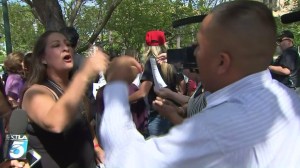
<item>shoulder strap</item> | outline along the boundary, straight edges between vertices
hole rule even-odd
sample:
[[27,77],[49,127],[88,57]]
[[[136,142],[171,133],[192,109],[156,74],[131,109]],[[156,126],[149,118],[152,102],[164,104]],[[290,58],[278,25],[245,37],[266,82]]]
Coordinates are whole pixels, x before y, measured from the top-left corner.
[[43,85],[49,88],[54,91],[54,92],[58,97],[58,98],[62,96],[62,93],[54,86],[48,81],[46,81],[41,85]]

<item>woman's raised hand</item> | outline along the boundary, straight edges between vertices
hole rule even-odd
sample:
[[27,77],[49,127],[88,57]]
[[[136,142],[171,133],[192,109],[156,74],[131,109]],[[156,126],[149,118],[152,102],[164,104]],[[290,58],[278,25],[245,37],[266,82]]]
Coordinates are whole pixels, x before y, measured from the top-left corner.
[[88,77],[92,78],[99,74],[101,72],[105,72],[108,66],[109,61],[108,57],[99,47],[93,46],[92,47],[89,52],[88,56],[85,62],[83,67],[82,68],[84,72]]

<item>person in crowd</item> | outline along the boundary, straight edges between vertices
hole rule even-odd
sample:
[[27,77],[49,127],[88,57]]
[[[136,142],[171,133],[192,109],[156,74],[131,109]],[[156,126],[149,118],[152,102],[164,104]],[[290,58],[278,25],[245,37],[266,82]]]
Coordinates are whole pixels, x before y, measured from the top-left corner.
[[[132,116],[132,118],[135,124],[138,131],[146,137],[148,135],[147,132],[147,120],[148,114],[146,108],[145,103],[143,99],[141,99],[137,101],[130,104],[130,109]],[[98,121],[96,122],[101,122],[101,120],[105,106],[104,108],[103,91],[105,87],[105,86],[104,84],[97,92],[96,98],[97,110],[96,117]],[[127,79],[123,79],[127,81],[129,94],[130,95],[137,91],[139,89],[138,88],[133,82],[138,74],[134,69],[128,68],[130,69],[125,69],[123,70],[133,75],[129,78]],[[121,70],[121,66],[116,69],[116,70],[121,71],[122,69]],[[109,68],[108,71],[113,71],[113,69]],[[118,59],[120,58],[116,57],[111,60]],[[130,56],[124,55],[126,56],[124,57],[132,57]]]
[[[178,168],[187,167],[191,168],[220,167],[225,168],[244,167],[255,168],[259,167],[278,168],[286,167],[295,168],[300,165],[300,106],[300,98],[295,92],[273,79],[268,68],[272,59],[276,46],[274,42],[276,38],[276,24],[270,9],[261,2],[240,0],[226,2],[217,6],[205,17],[197,34],[198,43],[201,49],[197,48],[196,57],[199,70],[199,77],[205,88],[206,108],[201,112],[186,120],[181,124],[172,128],[169,133],[164,136],[150,138],[146,140],[138,133],[131,120],[131,115],[129,110],[127,85],[117,79],[111,80],[104,90],[104,97],[105,109],[100,129],[101,141],[107,157],[105,162],[107,167],[117,167],[121,164],[123,168],[151,168],[155,167],[166,168]],[[128,60],[130,66],[133,60]]]
[[269,66],[269,68],[272,74],[272,77],[285,85],[290,88],[296,89],[300,83],[298,85],[297,82],[298,72],[300,60],[299,62],[299,55],[297,49],[294,45],[294,35],[291,31],[287,30],[285,30],[281,32],[281,33],[278,37],[276,42],[280,48],[282,52],[274,62],[273,64]]
[[154,89],[155,85],[154,84],[154,76],[152,72],[152,66],[150,62],[150,58],[153,57],[156,59],[157,67],[162,78],[166,84],[171,90],[176,91],[176,72],[174,66],[168,64],[160,59],[165,55],[167,47],[166,44],[166,39],[163,31],[150,31],[146,33],[146,47],[143,59],[145,63],[140,85],[139,90],[135,92],[129,96],[129,102],[134,102],[140,99],[145,99],[148,107],[149,107],[148,126],[149,135],[162,135],[168,132],[172,125],[170,121],[165,118],[160,116],[158,112],[154,109],[152,105],[152,101],[155,100],[156,96]]
[[64,27],[59,31],[63,34],[64,34],[69,41],[71,46],[74,51],[74,56],[73,61],[74,59],[74,65],[70,73],[71,73],[71,76],[80,68],[83,63],[85,59],[85,57],[75,52],[79,41],[79,35],[77,31],[74,27]]
[[22,168],[29,168],[29,163],[28,165],[27,161],[9,160],[3,161],[4,159],[3,153],[4,131],[2,123],[2,122],[9,119],[12,109],[9,103],[5,94],[5,89],[2,82],[1,77],[0,80],[0,120],[0,152],[0,168],[9,168],[13,167]]
[[24,57],[23,67],[25,79],[26,82],[26,80],[29,76],[29,70],[32,65],[33,67],[32,62],[32,52],[29,52],[25,54]]
[[21,95],[23,90],[24,84],[24,71],[23,66],[24,58],[24,54],[20,52],[14,52],[9,54],[4,62],[4,64],[5,68],[8,73],[8,76],[6,81],[5,82],[5,92],[7,96],[8,100],[12,107],[12,108],[16,108],[19,106],[20,100]]
[[82,101],[89,83],[93,78],[97,76],[100,71],[105,71],[108,63],[106,55],[97,48],[87,59],[81,69],[70,79],[70,72],[73,67],[73,58],[74,52],[67,38],[61,33],[57,31],[46,31],[37,40],[33,50],[32,62],[34,65],[30,70],[30,75],[27,81],[27,87],[22,100],[22,108],[27,112],[29,120],[27,131],[29,139],[29,147],[35,149],[41,156],[41,162],[37,163],[37,167],[49,168],[68,167],[76,168],[89,167],[96,167],[96,158],[98,163],[104,159],[104,152],[99,146],[94,132],[90,126],[88,119],[89,117],[87,104]]
[[0,152],[0,162],[2,161],[4,156],[3,155],[3,143],[4,141],[5,129],[4,129],[7,125],[7,121],[8,123],[11,112],[11,107],[5,94],[5,89],[1,77],[0,80]]
[[[186,96],[179,93],[174,92],[167,88],[162,88],[155,92],[158,96],[155,101],[154,101],[156,105],[155,108],[159,113],[160,115],[165,117],[169,119],[174,125],[181,124],[185,118],[189,118],[196,114],[200,112],[206,107],[206,103],[203,85],[200,82],[195,92],[190,96]],[[199,74],[195,71],[190,71],[190,69],[184,69],[183,71],[188,77],[189,75],[190,80],[197,81],[199,80]],[[174,102],[178,103],[176,104],[172,103]]]
[[[79,41],[79,35],[75,27],[64,27],[59,31],[63,34],[64,34],[69,41],[71,46],[74,51],[74,55],[73,59],[74,61],[74,65],[70,73],[70,77],[72,77],[81,67],[84,64],[85,60],[86,57],[78,53],[76,53],[76,51]],[[91,116],[93,119],[96,112],[95,110],[96,106],[96,103],[95,98],[93,94],[93,85],[94,81],[91,81],[88,86],[88,88],[86,92],[86,96],[88,103],[89,101],[89,107],[91,112]],[[90,124],[94,125],[93,122]],[[97,76],[95,79],[96,79],[99,77]]]
[[[176,74],[176,80],[177,88],[176,86],[177,93],[179,93],[183,95],[187,95],[188,94],[188,90],[187,79],[186,81],[187,77],[183,74],[183,68],[182,64],[178,62],[179,63],[175,63],[171,64],[175,67],[177,73]],[[165,62],[167,62],[167,53],[165,57]]]

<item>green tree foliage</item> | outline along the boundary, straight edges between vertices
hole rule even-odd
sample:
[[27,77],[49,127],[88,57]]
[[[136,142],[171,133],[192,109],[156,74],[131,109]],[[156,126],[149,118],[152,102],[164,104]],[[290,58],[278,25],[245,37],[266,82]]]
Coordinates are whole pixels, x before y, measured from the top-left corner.
[[[55,10],[62,13],[64,24],[68,26],[75,26],[80,35],[79,51],[84,51],[92,43],[96,41],[101,41],[105,46],[105,50],[113,50],[119,53],[127,49],[134,50],[140,53],[143,49],[146,32],[150,30],[165,30],[169,48],[185,47],[196,41],[196,34],[199,28],[200,24],[193,24],[176,28],[172,28],[172,22],[175,20],[206,13],[214,6],[227,0],[133,0],[50,0],[59,2],[59,9]],[[34,4],[43,5],[42,1],[45,2],[48,0],[20,0],[16,1],[9,1],[9,14],[13,51],[19,51],[26,52],[31,50],[35,40],[46,28],[46,21],[42,19],[42,15],[35,11]],[[281,23],[279,18],[276,18],[278,28],[278,32],[285,29],[289,29],[294,32],[296,39],[296,44],[300,45],[300,30],[299,23],[284,25]],[[5,47],[4,38],[0,38],[0,64],[5,56]],[[0,33],[4,35],[3,21],[2,16],[2,8],[0,8]],[[38,8],[41,9],[46,8],[46,6]],[[180,40],[180,45],[177,44]],[[54,5],[57,3],[50,3]]]
[[123,0],[122,5],[117,9],[109,23],[107,27],[108,30],[113,31],[113,39],[109,45],[116,48],[135,49],[139,51],[143,46],[145,39],[145,35],[147,31],[152,30],[161,30],[165,31],[167,39],[169,43],[169,47],[173,48],[176,47],[176,41],[178,36],[180,36],[182,40],[181,41],[183,46],[191,44],[195,39],[196,32],[199,28],[199,24],[195,24],[174,29],[172,26],[172,22],[175,20],[204,13],[209,9],[202,5],[199,11],[199,1],[184,1],[180,0],[175,1],[165,0],[145,1],[135,0]]
[[22,51],[24,52],[31,51],[33,46],[36,39],[44,30],[44,29],[43,25],[39,23],[39,22],[32,14],[29,7],[27,6],[22,5],[19,3],[11,3],[9,6],[9,10],[12,12],[9,12],[11,33],[12,43],[12,44],[14,51]]
[[[31,51],[35,41],[39,34],[44,31],[44,28],[39,22],[32,14],[29,7],[17,2],[13,2],[9,4],[9,14],[10,26],[12,43],[13,51],[17,51],[26,52]],[[0,31],[2,36],[3,36],[0,40],[0,63],[2,63],[6,55],[5,50],[5,41],[4,32],[3,21],[2,8],[0,8]]]

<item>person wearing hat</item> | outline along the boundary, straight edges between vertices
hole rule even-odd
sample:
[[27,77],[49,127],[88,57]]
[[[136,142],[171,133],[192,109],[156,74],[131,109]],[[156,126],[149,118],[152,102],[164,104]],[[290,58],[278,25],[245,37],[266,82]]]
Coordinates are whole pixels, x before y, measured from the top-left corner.
[[176,91],[176,71],[174,66],[166,63],[166,54],[167,48],[165,35],[163,31],[155,30],[151,30],[146,33],[145,41],[146,43],[145,51],[143,57],[144,66],[144,70],[143,74],[141,78],[141,82],[139,90],[129,96],[129,101],[131,103],[144,98],[149,109],[148,124],[148,129],[149,135],[162,135],[168,132],[168,131],[172,125],[170,121],[164,117],[160,116],[158,112],[153,108],[152,103],[157,97],[156,93],[154,92],[155,84],[154,80],[156,75],[152,71],[152,67],[151,63],[150,58],[155,58],[158,71],[163,80],[166,84],[166,87],[172,90],[172,91]]
[[294,46],[294,36],[292,32],[288,30],[283,30],[277,39],[277,44],[280,48],[282,52],[274,62],[273,64],[269,66],[269,70],[271,71],[272,77],[282,83],[288,87],[295,89],[298,87],[297,82],[297,75],[299,67],[299,55],[296,48]]

